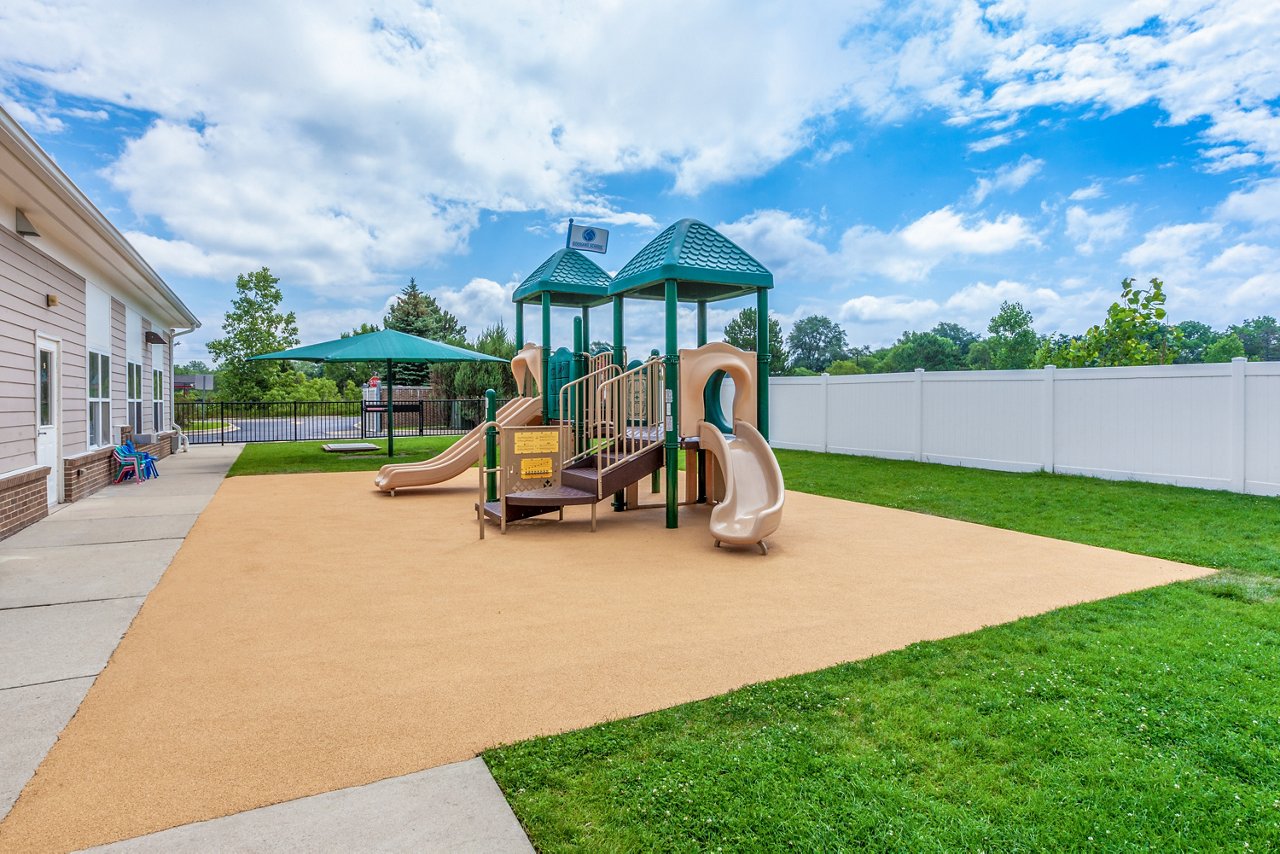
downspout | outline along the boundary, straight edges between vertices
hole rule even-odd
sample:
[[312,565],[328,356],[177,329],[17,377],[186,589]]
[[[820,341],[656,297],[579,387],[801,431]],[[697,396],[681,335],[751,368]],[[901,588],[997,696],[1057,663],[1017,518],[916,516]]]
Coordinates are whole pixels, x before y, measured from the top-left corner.
[[200,326],[194,326],[180,331],[176,329],[170,330],[168,349],[168,366],[166,382],[168,389],[168,396],[170,408],[170,428],[176,427],[176,423],[173,416],[176,411],[176,401],[173,381],[175,364],[174,359],[175,338],[193,333]]

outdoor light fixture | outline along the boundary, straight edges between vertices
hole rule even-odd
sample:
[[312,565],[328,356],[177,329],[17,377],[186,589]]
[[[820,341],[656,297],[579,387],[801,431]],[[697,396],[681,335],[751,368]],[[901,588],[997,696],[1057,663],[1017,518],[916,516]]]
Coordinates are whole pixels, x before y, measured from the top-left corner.
[[18,208],[15,218],[15,229],[18,234],[25,237],[39,237],[40,234],[23,211]]
[[53,308],[59,305],[59,298],[57,294],[50,293],[46,295],[46,299],[47,307]]

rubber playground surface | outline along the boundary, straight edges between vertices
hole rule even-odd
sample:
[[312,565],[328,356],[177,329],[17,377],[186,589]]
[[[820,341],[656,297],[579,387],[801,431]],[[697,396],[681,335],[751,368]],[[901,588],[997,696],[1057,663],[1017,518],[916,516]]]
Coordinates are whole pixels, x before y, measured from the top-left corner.
[[896,510],[791,492],[770,553],[712,548],[706,508],[684,508],[679,531],[664,531],[662,510],[613,513],[601,505],[599,533],[587,532],[587,507],[568,507],[565,522],[522,523],[478,541],[474,512],[476,473],[469,471],[442,488],[386,496],[373,491],[370,473],[238,477],[224,482],[72,720],[0,829],[0,851],[66,851],[470,758],[487,747],[663,708],[755,682],[808,671],[1072,604],[1208,574],[1201,568]]

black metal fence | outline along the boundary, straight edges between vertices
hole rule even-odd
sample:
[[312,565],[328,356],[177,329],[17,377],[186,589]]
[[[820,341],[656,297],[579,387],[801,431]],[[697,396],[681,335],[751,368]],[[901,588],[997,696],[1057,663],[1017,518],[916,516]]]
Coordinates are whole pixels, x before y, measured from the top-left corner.
[[[387,436],[387,406],[385,401],[249,402],[218,402],[184,401],[174,403],[175,420],[192,444],[367,439]],[[396,436],[449,435],[466,433],[484,420],[485,402],[481,399],[454,399],[450,400],[394,400],[392,416]]]

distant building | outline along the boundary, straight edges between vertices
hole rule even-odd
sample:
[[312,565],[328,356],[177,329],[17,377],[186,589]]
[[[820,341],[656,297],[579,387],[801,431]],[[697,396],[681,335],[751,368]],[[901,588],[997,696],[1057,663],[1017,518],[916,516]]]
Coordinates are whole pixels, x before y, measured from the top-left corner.
[[202,398],[214,389],[215,374],[175,374],[173,378],[175,393],[188,392],[194,392],[197,396]]
[[0,538],[47,515],[49,504],[79,499],[111,481],[114,471],[112,449],[126,425],[138,436],[149,436],[158,455],[167,454],[171,423],[173,338],[199,326],[199,321],[135,249],[6,111],[0,108]]

